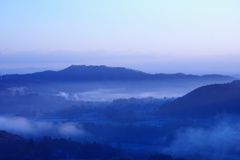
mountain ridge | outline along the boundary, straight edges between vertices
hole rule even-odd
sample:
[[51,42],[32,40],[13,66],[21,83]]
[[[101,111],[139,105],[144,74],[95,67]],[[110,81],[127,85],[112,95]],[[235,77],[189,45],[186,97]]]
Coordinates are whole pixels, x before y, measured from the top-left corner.
[[179,73],[173,74],[167,74],[163,73],[153,74],[147,73],[140,71],[135,70],[122,67],[109,67],[101,65],[102,66],[96,66],[76,65],[72,65],[64,69],[57,71],[50,71],[50,70],[28,74],[21,74],[3,75],[1,81],[12,80],[16,80],[21,81],[21,80],[37,82],[37,81],[41,82],[42,81],[46,82],[55,81],[75,81],[73,82],[80,81],[121,81],[144,80],[192,80],[196,79],[207,80],[211,79],[212,80],[217,79],[225,81],[231,81],[236,79],[236,78],[229,76],[213,74],[215,75],[206,75],[200,76],[196,75]]

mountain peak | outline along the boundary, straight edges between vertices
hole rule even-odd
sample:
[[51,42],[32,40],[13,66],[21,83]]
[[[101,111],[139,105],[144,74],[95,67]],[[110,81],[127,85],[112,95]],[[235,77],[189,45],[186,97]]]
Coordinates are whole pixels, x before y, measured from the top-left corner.
[[73,70],[84,67],[88,67],[85,65],[72,65],[68,67],[60,71],[70,70]]
[[60,71],[87,71],[87,70],[89,71],[93,70],[91,71],[96,70],[104,70],[102,69],[106,70],[113,69],[118,69],[129,70],[129,69],[122,67],[110,67],[103,65],[72,65]]

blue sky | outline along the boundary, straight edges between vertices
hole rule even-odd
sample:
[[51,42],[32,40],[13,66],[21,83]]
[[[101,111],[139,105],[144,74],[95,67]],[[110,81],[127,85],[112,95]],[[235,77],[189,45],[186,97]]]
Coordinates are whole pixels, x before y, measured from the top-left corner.
[[112,66],[123,66],[154,73],[158,72],[173,73],[180,72],[198,74],[210,73],[233,74],[239,73],[240,63],[240,0],[119,0],[38,0],[34,1],[30,0],[0,0],[0,70],[7,73],[9,69],[17,72],[16,68],[33,68],[37,69],[41,68],[60,69],[72,64],[78,64],[97,65],[102,64]]

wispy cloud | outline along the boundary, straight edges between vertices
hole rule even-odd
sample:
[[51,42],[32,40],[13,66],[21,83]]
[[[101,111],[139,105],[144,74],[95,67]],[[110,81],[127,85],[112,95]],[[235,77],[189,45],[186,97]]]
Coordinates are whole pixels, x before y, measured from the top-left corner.
[[44,136],[59,137],[63,137],[67,138],[69,137],[74,138],[81,137],[86,135],[86,133],[81,124],[77,124],[70,122],[59,122],[57,123],[40,121],[30,120],[26,118],[22,117],[10,117],[0,116],[0,128],[1,130],[5,130],[12,133],[17,134],[24,136],[31,137],[39,137]]

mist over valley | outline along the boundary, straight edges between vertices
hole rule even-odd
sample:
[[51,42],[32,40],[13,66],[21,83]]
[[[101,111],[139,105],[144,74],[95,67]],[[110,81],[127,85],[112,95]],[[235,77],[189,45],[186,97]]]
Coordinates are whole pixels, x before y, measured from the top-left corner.
[[[240,152],[238,145],[239,140],[237,136],[240,132],[239,124],[240,84],[236,77],[217,75],[207,75],[203,76],[179,74],[150,74],[139,71],[118,67],[96,66],[77,66],[75,65],[59,71],[47,71],[28,74],[3,75],[0,84],[0,129],[14,134],[19,135],[25,139],[31,138],[35,141],[41,141],[42,137],[47,136],[57,139],[60,138],[70,138],[77,142],[94,142],[116,146],[127,152],[131,150],[131,159],[139,159],[139,153],[135,154],[133,152],[145,152],[141,159],[150,159],[156,157],[163,159],[169,157],[173,159],[181,157],[187,160],[214,159],[238,159]],[[224,147],[218,147],[224,142]]]

